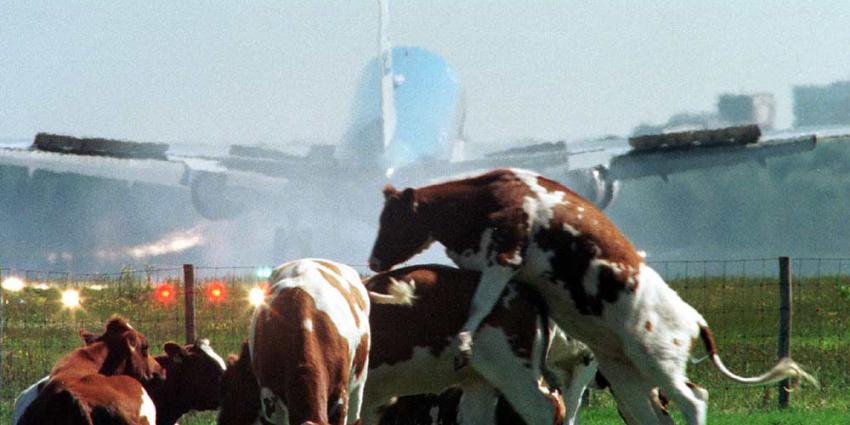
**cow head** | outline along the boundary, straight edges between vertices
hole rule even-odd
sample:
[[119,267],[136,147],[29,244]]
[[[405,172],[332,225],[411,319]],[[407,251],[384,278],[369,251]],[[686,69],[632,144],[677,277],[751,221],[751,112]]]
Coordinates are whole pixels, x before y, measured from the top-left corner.
[[149,345],[146,337],[131,327],[123,317],[114,316],[106,322],[106,332],[93,340],[91,334],[83,330],[79,331],[81,336],[89,347],[97,343],[103,343],[107,348],[108,352],[99,372],[105,375],[127,375],[137,379],[144,384],[161,382],[164,372],[153,356],[149,355]]
[[224,360],[210,347],[208,339],[201,339],[192,344],[182,346],[172,342],[165,343],[164,347],[165,355],[158,356],[157,360],[165,369],[167,378],[163,384],[151,392],[159,411],[161,405],[167,405],[171,413],[177,415],[176,420],[181,415],[191,410],[216,410],[219,406],[219,391],[226,367]]
[[260,401],[260,390],[251,366],[250,353],[248,343],[243,341],[241,352],[238,357],[233,355],[229,356],[225,373],[220,388],[220,407],[217,420],[218,425],[245,425],[254,424],[259,419],[261,406]]
[[374,244],[369,262],[369,268],[376,272],[382,272],[390,269],[394,266],[409,259],[429,246],[432,241],[429,228],[419,215],[415,190],[410,187],[400,192],[390,185],[387,185],[384,190],[385,203],[380,218],[378,235]]

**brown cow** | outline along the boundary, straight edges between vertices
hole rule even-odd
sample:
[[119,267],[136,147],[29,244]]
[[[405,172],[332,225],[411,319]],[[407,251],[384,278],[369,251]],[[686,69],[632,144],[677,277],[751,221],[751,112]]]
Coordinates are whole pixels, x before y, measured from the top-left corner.
[[148,343],[144,335],[136,331],[122,318],[116,316],[107,321],[105,333],[96,338],[82,330],[81,335],[89,344],[73,351],[59,360],[52,370],[48,382],[26,410],[20,420],[19,425],[79,424],[108,423],[151,425],[155,423],[156,412],[153,403],[141,383],[151,383],[161,379],[161,368],[154,358],[148,354]]
[[764,384],[793,376],[814,380],[789,359],[784,359],[767,374],[754,378],[739,377],[728,371],[720,360],[708,325],[700,314],[681,299],[643,259],[624,235],[593,205],[562,185],[530,171],[499,169],[474,177],[402,191],[387,186],[378,235],[371,254],[370,269],[384,271],[412,257],[435,241],[441,241],[450,257],[459,267],[482,272],[481,285],[477,288],[470,315],[457,338],[461,359],[468,361],[472,352],[472,334],[496,304],[503,289],[512,278],[531,286],[547,299],[553,320],[567,332],[587,344],[597,356],[601,370],[609,380],[619,407],[638,423],[652,424],[659,422],[651,400],[656,385],[677,404],[690,424],[705,424],[707,392],[686,379],[685,369],[695,340],[702,339],[716,367],[727,377],[741,383]]
[[330,424],[341,425],[359,420],[363,392],[367,374],[369,345],[369,298],[357,272],[348,266],[326,260],[304,259],[285,263],[274,270],[271,277],[270,295],[266,304],[257,308],[252,319],[249,343],[251,352],[252,368],[258,380],[262,404],[261,419],[274,424]]

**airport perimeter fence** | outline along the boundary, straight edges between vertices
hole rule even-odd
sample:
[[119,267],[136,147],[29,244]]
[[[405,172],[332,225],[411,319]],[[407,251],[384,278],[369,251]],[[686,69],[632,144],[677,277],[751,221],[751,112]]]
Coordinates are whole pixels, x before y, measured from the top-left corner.
[[[250,290],[268,283],[269,267],[185,267],[126,269],[117,273],[79,274],[0,269],[0,372],[0,423],[8,423],[14,399],[19,392],[47,374],[59,357],[82,344],[78,332],[81,327],[100,334],[107,318],[118,313],[147,336],[156,354],[166,341],[186,342],[188,333],[209,339],[219,354],[238,353],[242,341],[246,339],[253,306],[249,303]],[[710,261],[667,261],[650,263],[682,297],[703,314],[712,329],[724,362],[734,373],[751,376],[761,374],[775,363],[781,343],[780,331],[790,336],[785,345],[795,359],[820,380],[820,390],[808,385],[790,390],[790,405],[802,408],[850,408],[850,267],[850,259],[799,258],[790,260],[790,296],[783,313],[780,258]],[[764,387],[743,387],[723,378],[707,360],[689,366],[690,379],[711,391],[711,410],[775,408],[784,392],[776,385]],[[588,400],[590,408],[610,408],[610,396],[596,391]],[[203,416],[180,423],[207,423],[211,416]],[[704,355],[701,343],[694,348],[694,359]],[[75,306],[71,289],[79,295],[79,304]],[[365,265],[355,268],[366,275]],[[193,303],[185,302],[191,292]]]

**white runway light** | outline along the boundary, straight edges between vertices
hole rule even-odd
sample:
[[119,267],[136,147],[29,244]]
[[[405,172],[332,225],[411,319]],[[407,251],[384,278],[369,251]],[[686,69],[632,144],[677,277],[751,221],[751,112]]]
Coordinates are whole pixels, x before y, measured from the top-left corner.
[[22,279],[12,276],[14,277],[9,277],[3,280],[0,286],[4,290],[12,292],[17,292],[21,291],[25,287],[25,283]]
[[78,290],[72,289],[68,289],[62,292],[62,297],[61,301],[63,305],[67,308],[76,308],[80,306],[80,295]]
[[265,290],[259,287],[255,287],[250,290],[248,295],[249,303],[255,307],[257,307],[263,304],[265,300]]

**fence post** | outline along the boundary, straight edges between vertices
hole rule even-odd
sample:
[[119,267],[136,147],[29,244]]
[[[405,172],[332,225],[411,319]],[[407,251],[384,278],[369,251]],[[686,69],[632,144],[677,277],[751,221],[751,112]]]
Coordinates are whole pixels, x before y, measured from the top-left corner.
[[190,344],[194,343],[196,339],[195,322],[194,286],[194,269],[192,264],[184,264],[183,267],[184,281],[185,321],[186,344]]
[[[792,323],[792,290],[791,265],[789,257],[779,257],[780,282],[780,308],[778,350],[778,358],[782,358],[790,356],[791,329]],[[778,387],[779,394],[778,398],[779,408],[787,408],[789,404],[790,388],[790,381],[786,379],[779,382]]]

